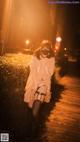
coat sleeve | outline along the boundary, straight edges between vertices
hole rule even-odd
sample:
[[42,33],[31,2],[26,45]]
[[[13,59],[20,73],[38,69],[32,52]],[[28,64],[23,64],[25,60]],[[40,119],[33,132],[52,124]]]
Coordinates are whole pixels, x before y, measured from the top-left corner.
[[36,77],[38,78],[38,75],[37,77],[36,75],[38,63],[37,59],[34,57],[33,57],[31,62],[30,65],[30,72],[27,82],[26,81],[25,91],[29,89],[33,89],[31,88],[36,89],[37,85],[37,81]]

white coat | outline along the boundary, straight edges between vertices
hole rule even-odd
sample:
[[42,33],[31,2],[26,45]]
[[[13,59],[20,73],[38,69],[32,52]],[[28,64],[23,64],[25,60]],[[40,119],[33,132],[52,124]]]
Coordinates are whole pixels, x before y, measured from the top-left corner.
[[[51,84],[51,76],[53,75],[55,68],[55,61],[54,57],[48,58],[43,58],[40,60],[35,56],[33,56],[32,61],[30,65],[30,73],[25,87],[24,102],[28,103],[29,107],[31,107],[32,109],[33,103],[36,100],[40,100],[42,102],[50,102],[51,94],[50,90]],[[36,91],[37,91],[37,89],[39,93],[38,95]],[[39,94],[41,93],[44,95]]]

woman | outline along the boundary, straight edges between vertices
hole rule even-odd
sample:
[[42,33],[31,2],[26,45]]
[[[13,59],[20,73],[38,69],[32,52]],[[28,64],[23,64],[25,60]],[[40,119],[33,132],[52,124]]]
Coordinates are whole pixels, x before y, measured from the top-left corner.
[[30,66],[30,73],[25,87],[24,102],[25,102],[29,105],[27,106],[32,109],[33,115],[36,118],[38,115],[39,110],[42,103],[44,102],[49,103],[51,98],[51,90],[50,92],[51,84],[51,76],[53,75],[55,67],[55,60],[53,52],[51,45],[52,44],[48,42],[50,41],[45,41],[44,43],[44,40],[41,44],[40,48],[36,50],[33,56]]

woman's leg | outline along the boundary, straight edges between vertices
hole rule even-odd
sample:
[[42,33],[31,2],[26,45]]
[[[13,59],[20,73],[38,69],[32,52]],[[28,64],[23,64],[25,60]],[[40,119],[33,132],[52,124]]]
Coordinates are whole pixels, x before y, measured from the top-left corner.
[[32,112],[35,119],[38,119],[39,115],[40,108],[42,103],[40,102],[42,101],[36,100],[33,104]]

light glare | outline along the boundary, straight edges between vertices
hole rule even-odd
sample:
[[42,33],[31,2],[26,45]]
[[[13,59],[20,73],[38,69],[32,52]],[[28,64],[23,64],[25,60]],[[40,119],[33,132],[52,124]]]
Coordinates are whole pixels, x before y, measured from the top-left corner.
[[57,37],[56,40],[57,42],[61,42],[62,40],[62,38],[61,37]]
[[28,46],[30,44],[30,40],[26,40],[25,42]]

